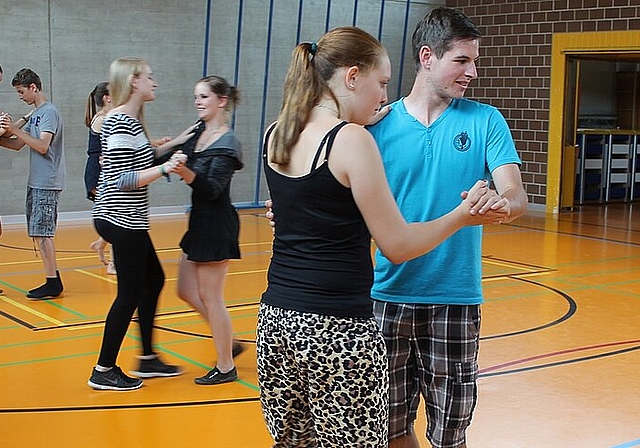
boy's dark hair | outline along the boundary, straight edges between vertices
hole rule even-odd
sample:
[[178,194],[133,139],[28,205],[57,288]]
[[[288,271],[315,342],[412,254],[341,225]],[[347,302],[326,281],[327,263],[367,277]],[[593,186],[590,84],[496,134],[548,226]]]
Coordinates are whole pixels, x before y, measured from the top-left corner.
[[28,87],[32,84],[35,84],[38,90],[42,90],[42,85],[40,77],[32,70],[28,68],[24,68],[19,71],[15,75],[12,80],[12,86],[21,86]]
[[420,49],[424,46],[430,47],[433,53],[439,58],[451,48],[453,43],[459,40],[478,39],[481,37],[481,33],[472,20],[461,11],[456,9],[445,7],[440,7],[433,10],[429,13],[419,22],[414,31],[412,38],[412,45],[414,61],[416,65],[416,70],[420,69],[420,63],[419,59]]

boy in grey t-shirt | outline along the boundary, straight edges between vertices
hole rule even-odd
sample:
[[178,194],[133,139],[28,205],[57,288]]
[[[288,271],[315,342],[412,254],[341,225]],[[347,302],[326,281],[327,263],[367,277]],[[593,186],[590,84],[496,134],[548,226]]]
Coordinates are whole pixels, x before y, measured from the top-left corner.
[[57,266],[54,242],[59,196],[66,184],[66,171],[64,153],[63,122],[59,112],[43,93],[40,77],[29,68],[21,69],[14,77],[12,83],[21,100],[36,108],[22,131],[12,120],[4,119],[5,134],[0,137],[0,145],[17,151],[28,145],[30,149],[29,175],[27,184],[26,215],[29,236],[34,238],[40,251],[44,267],[46,283],[29,291],[26,296],[31,299],[47,299],[59,297],[63,291],[63,286]]

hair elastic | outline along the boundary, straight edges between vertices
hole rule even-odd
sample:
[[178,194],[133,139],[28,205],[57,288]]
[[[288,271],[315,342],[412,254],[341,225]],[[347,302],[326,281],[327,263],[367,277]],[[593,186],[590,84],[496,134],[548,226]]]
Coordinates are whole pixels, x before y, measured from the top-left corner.
[[314,42],[310,44],[310,54],[313,56],[315,56],[316,52],[317,52],[318,46],[316,42]]

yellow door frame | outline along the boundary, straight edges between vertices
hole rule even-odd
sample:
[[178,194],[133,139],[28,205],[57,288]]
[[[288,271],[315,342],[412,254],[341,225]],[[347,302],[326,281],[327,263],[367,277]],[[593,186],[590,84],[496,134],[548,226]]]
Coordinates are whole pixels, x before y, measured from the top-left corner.
[[551,71],[550,88],[549,118],[547,172],[546,209],[548,213],[559,213],[565,204],[561,204],[561,195],[562,175],[572,175],[575,180],[575,170],[568,169],[564,172],[562,167],[565,126],[565,105],[567,92],[565,91],[566,81],[566,67],[567,57],[573,56],[604,55],[632,53],[637,54],[640,50],[640,31],[612,31],[605,32],[555,33],[552,37]]

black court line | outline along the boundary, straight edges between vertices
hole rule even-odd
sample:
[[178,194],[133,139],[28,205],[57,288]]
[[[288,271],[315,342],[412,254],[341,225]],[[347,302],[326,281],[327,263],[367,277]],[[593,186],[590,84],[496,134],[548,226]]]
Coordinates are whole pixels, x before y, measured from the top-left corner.
[[[99,406],[73,406],[63,407],[31,408],[0,409],[0,414],[27,413],[45,413],[64,412],[91,411],[143,409],[177,408],[184,407],[214,405],[222,405],[259,402],[259,397],[253,397],[251,398],[243,398],[218,400],[196,401],[172,403],[158,403],[136,404],[109,405]],[[113,393],[108,391],[103,391],[106,393]]]
[[481,278],[484,280],[488,279],[509,278],[513,278],[518,275],[527,275],[542,274],[550,272],[556,272],[552,269],[543,269],[541,270],[534,270],[522,272],[522,271],[516,273],[504,274],[485,275]]
[[1,310],[0,309],[0,314],[9,320],[10,320],[26,328],[31,330],[35,330],[37,328],[36,327],[12,315]]
[[[525,372],[554,367],[603,358],[640,350],[640,345],[632,347],[583,357],[522,368],[507,370],[499,372],[485,373],[480,373],[479,378],[498,376]],[[493,339],[529,333],[552,327],[561,323],[572,317],[577,312],[577,304],[574,299],[564,292],[552,287],[526,279],[518,278],[513,279],[529,283],[548,289],[561,296],[566,300],[569,305],[569,309],[564,315],[552,322],[536,327],[515,332],[481,338],[481,340]]]
[[510,265],[542,272],[551,272],[557,269],[546,267],[548,266],[543,266],[526,263],[511,260],[495,257],[492,255],[482,255],[482,259],[493,260],[506,264]]
[[515,276],[506,276],[514,280],[532,284],[549,290],[561,296],[568,303],[569,308],[565,314],[557,319],[549,323],[534,327],[509,333],[481,337],[480,340],[487,340],[503,338],[535,332],[561,324],[573,316],[577,310],[577,303],[573,298],[564,292],[547,285],[527,279],[520,278]]
[[[627,240],[611,238],[612,237],[601,237],[586,235],[579,233],[567,231],[552,231],[548,229],[542,229],[538,227],[511,223],[507,225],[515,228],[552,234],[568,236],[606,242],[618,243],[636,247],[640,247],[640,243]],[[580,225],[595,227],[599,229],[610,229],[620,231],[624,231],[636,233],[637,231],[624,227],[618,228],[592,224],[581,224]]]

